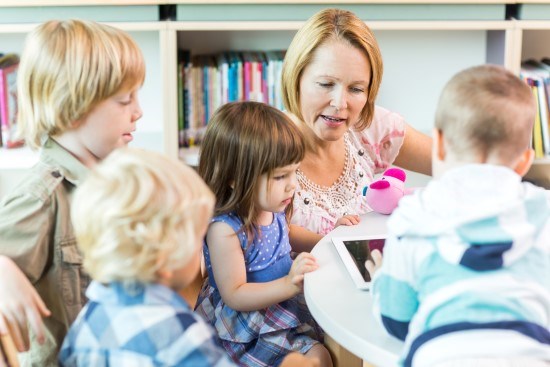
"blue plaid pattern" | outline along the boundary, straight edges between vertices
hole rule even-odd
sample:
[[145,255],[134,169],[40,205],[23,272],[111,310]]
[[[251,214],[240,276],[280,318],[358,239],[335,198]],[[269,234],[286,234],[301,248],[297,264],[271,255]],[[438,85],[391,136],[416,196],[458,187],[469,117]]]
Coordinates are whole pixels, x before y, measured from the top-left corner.
[[89,302],[80,313],[65,339],[58,359],[62,366],[194,366],[212,366],[221,367],[234,365],[220,346],[216,344],[214,333],[209,325],[192,312],[184,300],[176,293],[168,288],[158,284],[130,284],[112,283],[106,286],[93,281],[87,291]]

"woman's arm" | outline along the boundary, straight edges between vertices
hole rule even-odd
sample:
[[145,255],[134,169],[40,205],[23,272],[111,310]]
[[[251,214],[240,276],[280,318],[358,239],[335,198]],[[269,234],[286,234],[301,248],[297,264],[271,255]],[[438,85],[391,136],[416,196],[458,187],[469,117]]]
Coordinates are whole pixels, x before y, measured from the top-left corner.
[[298,225],[291,224],[289,227],[290,229],[289,236],[289,240],[293,251],[298,253],[305,252],[310,252],[313,248],[323,237],[322,235],[315,233],[310,231],[305,228]]
[[407,124],[406,125],[403,144],[396,159],[395,159],[394,164],[405,169],[416,172],[428,175],[432,175],[431,159],[432,139],[431,137],[420,132]]
[[227,305],[237,311],[256,311],[274,305],[290,298],[302,291],[303,274],[317,269],[317,265],[312,255],[308,253],[302,253],[294,261],[288,275],[273,281],[262,283],[247,283],[245,261],[238,237],[230,226],[221,222],[217,222],[210,225],[207,234],[207,241],[214,278],[222,298]]

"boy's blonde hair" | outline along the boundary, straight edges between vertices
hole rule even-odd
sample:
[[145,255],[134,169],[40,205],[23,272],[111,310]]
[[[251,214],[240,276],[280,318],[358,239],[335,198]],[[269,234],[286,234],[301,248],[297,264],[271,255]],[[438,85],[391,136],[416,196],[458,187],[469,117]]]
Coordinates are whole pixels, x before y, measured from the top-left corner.
[[381,82],[383,73],[383,65],[381,53],[378,44],[374,35],[368,26],[352,12],[340,9],[325,9],[320,11],[307,20],[294,37],[285,55],[282,72],[282,93],[284,105],[287,111],[293,114],[303,121],[300,106],[300,80],[306,67],[311,64],[315,52],[319,47],[332,41],[344,42],[361,51],[370,62],[371,72],[371,79],[368,87],[367,102],[362,111],[359,120],[354,127],[359,130],[367,128],[370,124],[374,115],[375,102]]
[[75,122],[82,118],[100,102],[122,91],[130,90],[142,84],[145,76],[145,63],[141,51],[135,42],[126,32],[106,25],[84,20],[68,20],[64,21],[52,20],[39,25],[27,36],[18,71],[18,122],[19,134],[24,137],[28,145],[33,148],[40,147],[45,137],[60,134],[73,127]]
[[435,127],[442,131],[449,147],[456,155],[466,157],[473,154],[480,155],[485,158],[495,154],[504,163],[511,162],[527,150],[531,144],[531,136],[536,114],[536,106],[534,97],[528,85],[512,73],[500,66],[494,65],[482,65],[469,68],[456,74],[446,85],[440,97],[435,116]]
[[182,163],[159,153],[131,148],[120,148],[111,153],[104,161],[94,168],[85,181],[76,191],[72,207],[71,216],[78,245],[84,256],[84,267],[94,280],[104,283],[116,281],[129,282],[154,282],[158,280],[157,270],[177,270],[189,261],[196,249],[198,238],[206,228],[214,206],[214,196],[195,171]]
[[[215,194],[216,198],[216,206],[215,215],[235,212],[244,224],[244,230],[251,235],[256,228],[253,222],[259,212],[256,202],[261,174],[273,175],[274,169],[301,162],[305,153],[305,148],[303,136],[298,127],[282,112],[267,104],[255,102],[234,102],[223,105],[217,110],[209,121],[201,148],[199,167],[199,173]],[[292,209],[290,205],[287,209],[287,218]]]

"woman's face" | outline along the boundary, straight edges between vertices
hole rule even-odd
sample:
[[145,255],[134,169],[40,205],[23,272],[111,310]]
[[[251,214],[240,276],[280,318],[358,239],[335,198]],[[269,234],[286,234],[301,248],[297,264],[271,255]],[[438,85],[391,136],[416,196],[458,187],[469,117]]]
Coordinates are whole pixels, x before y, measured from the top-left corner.
[[369,61],[362,51],[344,42],[338,41],[332,41],[320,45],[313,55],[311,63],[304,69],[300,82],[300,108],[305,123],[312,128],[318,138],[328,141],[334,141],[340,139],[350,126],[354,125],[359,119],[360,114],[367,101],[368,91],[371,75],[371,66]]

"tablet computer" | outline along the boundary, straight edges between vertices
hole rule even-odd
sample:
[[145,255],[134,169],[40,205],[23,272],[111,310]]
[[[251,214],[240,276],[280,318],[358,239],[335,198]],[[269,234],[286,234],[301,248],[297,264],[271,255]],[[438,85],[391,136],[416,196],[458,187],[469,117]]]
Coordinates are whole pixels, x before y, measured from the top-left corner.
[[374,235],[376,236],[335,237],[331,238],[336,249],[356,287],[363,290],[370,290],[371,277],[365,266],[365,262],[368,258],[372,260],[371,251],[375,249],[382,251],[386,239],[386,235]]

